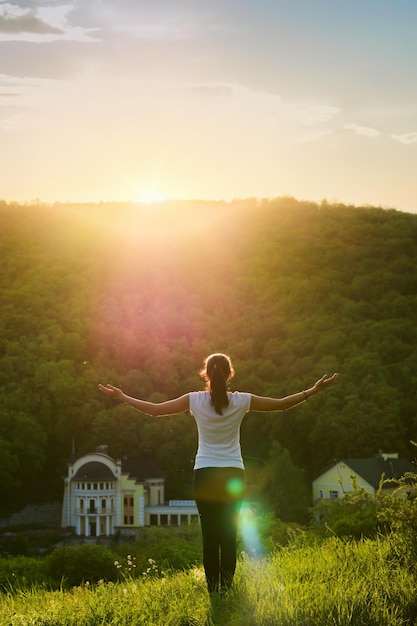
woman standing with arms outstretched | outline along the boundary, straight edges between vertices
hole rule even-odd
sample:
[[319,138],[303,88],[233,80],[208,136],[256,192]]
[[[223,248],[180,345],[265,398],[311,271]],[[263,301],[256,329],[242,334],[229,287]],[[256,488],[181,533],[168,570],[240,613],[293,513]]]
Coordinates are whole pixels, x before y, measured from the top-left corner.
[[282,398],[270,398],[247,393],[228,391],[228,384],[234,373],[230,357],[217,352],[206,358],[200,374],[206,382],[206,390],[188,393],[174,399],[159,403],[154,403],[127,396],[118,387],[98,385],[100,390],[114,399],[121,401],[150,416],[159,417],[190,411],[194,417],[198,428],[198,448],[194,466],[194,494],[200,516],[203,541],[203,562],[209,592],[223,592],[231,586],[236,566],[236,544],[238,516],[244,493],[244,468],[240,444],[240,426],[246,413],[250,411],[281,411],[294,407],[334,382],[339,374],[324,375],[310,388]]

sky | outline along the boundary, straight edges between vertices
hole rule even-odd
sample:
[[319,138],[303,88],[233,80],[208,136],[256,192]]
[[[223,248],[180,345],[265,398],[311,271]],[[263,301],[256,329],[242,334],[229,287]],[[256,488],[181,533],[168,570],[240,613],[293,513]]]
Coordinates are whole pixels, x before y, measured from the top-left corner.
[[223,200],[292,196],[298,199],[378,206],[417,213],[417,0],[38,0],[0,0],[0,200],[23,202],[159,201],[166,198]]

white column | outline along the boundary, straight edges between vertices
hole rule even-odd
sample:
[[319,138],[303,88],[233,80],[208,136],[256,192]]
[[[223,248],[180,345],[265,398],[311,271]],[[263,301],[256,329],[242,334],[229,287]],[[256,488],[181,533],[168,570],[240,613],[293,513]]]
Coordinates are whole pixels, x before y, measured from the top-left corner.
[[142,496],[138,498],[138,522],[139,526],[144,526],[145,524],[145,508],[144,497]]
[[117,493],[115,498],[116,518],[116,524],[117,526],[121,526],[121,494]]

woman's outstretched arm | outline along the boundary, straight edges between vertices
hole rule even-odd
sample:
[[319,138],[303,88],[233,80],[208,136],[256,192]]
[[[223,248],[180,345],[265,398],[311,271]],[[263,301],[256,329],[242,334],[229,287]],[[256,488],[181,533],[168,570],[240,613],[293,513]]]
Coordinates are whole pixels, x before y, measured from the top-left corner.
[[297,393],[281,398],[275,398],[252,395],[251,400],[250,410],[255,411],[260,411],[264,412],[269,411],[283,411],[299,404],[333,383],[337,378],[339,374],[335,373],[329,378],[326,374],[316,382],[312,387]]
[[120,388],[109,385],[104,386],[100,384],[99,386],[99,390],[114,399],[128,404],[137,410],[141,412],[154,417],[158,417],[180,413],[189,410],[189,394],[185,394],[177,398],[159,403],[155,403],[146,401],[126,395]]

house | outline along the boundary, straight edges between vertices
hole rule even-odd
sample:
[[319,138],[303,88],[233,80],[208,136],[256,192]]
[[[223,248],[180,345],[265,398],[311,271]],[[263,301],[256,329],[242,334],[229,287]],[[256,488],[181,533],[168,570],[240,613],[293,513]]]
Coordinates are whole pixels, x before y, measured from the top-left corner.
[[68,465],[68,473],[64,480],[64,491],[61,527],[66,528],[73,528],[76,535],[90,537],[111,536],[115,534],[134,535],[138,528],[151,525],[180,525],[200,522],[195,501],[189,500],[171,501],[165,504],[165,476],[159,467],[149,459],[127,458],[116,460],[108,456],[108,446],[99,446],[96,451],[78,458],[72,457]]
[[[313,502],[322,499],[330,499],[343,498],[346,493],[353,491],[353,482],[359,487],[372,494],[378,490],[381,479],[399,479],[408,472],[415,472],[416,468],[411,462],[403,458],[398,458],[398,454],[394,453],[388,454],[380,452],[378,456],[371,458],[343,459],[333,465],[312,482],[313,494]],[[384,487],[384,491],[389,492],[396,488],[394,483],[387,483]]]

